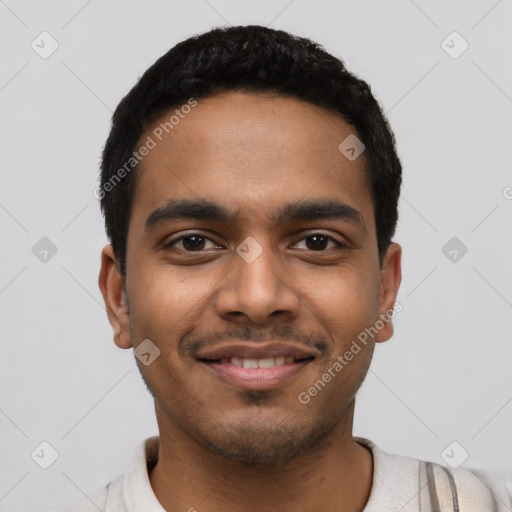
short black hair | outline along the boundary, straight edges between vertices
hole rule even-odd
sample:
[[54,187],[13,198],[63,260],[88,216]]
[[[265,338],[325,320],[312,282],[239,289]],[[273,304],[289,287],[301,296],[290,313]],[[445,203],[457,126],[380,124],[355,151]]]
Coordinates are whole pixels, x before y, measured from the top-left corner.
[[265,92],[299,99],[338,113],[354,128],[365,147],[363,154],[374,207],[380,265],[396,230],[402,171],[393,134],[381,108],[371,92],[369,85],[347,70],[343,62],[329,53],[320,45],[308,39],[258,25],[216,28],[178,43],[146,70],[137,83],[120,102],[112,116],[112,126],[102,154],[100,184],[94,195],[100,199],[107,233],[120,266],[121,275],[126,278],[126,247],[132,201],[139,164],[134,156],[141,137],[150,123],[172,108],[224,92],[239,90],[256,93]]

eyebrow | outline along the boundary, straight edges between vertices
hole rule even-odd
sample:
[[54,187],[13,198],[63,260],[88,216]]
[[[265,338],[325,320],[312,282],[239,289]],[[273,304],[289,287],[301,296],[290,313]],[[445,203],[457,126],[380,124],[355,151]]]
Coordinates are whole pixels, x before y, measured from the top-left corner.
[[[168,199],[164,205],[157,208],[149,215],[145,223],[144,230],[149,232],[159,225],[168,221],[190,219],[214,221],[229,223],[235,222],[237,218],[237,213],[230,210],[218,203],[200,199]],[[300,201],[286,204],[272,213],[269,218],[274,224],[280,224],[301,221],[308,221],[321,219],[346,220],[358,223],[366,233],[366,228],[363,216],[359,211],[348,205],[337,200],[318,200]]]

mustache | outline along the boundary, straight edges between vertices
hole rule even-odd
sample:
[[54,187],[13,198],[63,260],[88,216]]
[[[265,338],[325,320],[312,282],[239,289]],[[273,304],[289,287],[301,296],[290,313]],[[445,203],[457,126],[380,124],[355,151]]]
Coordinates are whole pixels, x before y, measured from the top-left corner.
[[188,357],[193,356],[199,349],[207,347],[213,347],[225,340],[252,341],[300,341],[304,346],[314,348],[322,354],[327,350],[328,342],[324,334],[305,335],[297,332],[289,326],[276,326],[265,332],[258,331],[250,327],[245,326],[218,333],[210,332],[190,338],[186,335],[179,341],[178,352],[181,357]]

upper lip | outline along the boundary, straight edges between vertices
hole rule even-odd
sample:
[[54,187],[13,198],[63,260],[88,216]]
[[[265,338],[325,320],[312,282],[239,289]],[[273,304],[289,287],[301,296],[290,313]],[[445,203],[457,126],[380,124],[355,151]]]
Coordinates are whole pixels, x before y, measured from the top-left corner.
[[262,359],[281,356],[288,357],[292,356],[296,359],[304,359],[316,357],[316,352],[301,345],[291,343],[269,342],[244,343],[238,342],[231,342],[213,348],[200,351],[196,354],[196,359],[217,360],[234,357],[253,359]]

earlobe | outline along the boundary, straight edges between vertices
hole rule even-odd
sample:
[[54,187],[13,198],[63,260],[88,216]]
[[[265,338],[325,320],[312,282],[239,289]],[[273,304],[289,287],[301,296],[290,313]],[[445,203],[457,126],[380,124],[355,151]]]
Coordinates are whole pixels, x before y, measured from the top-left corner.
[[393,334],[393,327],[391,319],[394,315],[394,308],[401,280],[401,259],[402,249],[400,245],[396,243],[391,243],[388,249],[381,268],[379,298],[379,317],[383,323],[383,327],[378,332],[375,339],[376,342],[383,342],[389,340]]
[[101,256],[101,267],[99,275],[98,282],[105,304],[108,318],[113,330],[113,338],[116,345],[121,348],[127,349],[133,346],[129,332],[129,318],[128,303],[124,287],[124,283],[118,268],[116,256],[111,245],[108,245],[103,248]]

